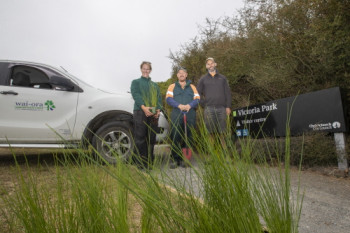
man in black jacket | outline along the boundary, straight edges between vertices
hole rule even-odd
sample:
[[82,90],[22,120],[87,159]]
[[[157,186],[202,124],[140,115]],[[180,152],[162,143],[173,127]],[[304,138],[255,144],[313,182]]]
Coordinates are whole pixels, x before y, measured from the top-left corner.
[[201,104],[204,108],[204,121],[209,132],[212,133],[224,133],[226,130],[226,121],[227,117],[231,112],[231,91],[227,81],[226,77],[218,72],[216,68],[217,64],[213,58],[210,57],[206,59],[206,66],[208,73],[201,77],[197,86],[198,91],[200,95]]

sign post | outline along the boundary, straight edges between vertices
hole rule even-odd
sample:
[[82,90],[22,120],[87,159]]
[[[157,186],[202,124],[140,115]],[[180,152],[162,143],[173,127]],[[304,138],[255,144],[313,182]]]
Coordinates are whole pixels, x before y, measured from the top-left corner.
[[342,170],[347,170],[349,165],[347,159],[346,160],[346,155],[345,144],[346,146],[345,134],[343,133],[334,133],[334,137],[338,156],[338,169],[344,171]]

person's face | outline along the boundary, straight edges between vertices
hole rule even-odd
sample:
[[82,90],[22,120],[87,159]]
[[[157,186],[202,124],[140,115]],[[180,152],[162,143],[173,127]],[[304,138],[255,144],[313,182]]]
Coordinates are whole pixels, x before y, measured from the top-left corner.
[[179,70],[181,71],[178,71],[177,75],[179,82],[182,82],[186,80],[187,76],[187,72],[183,70]]
[[212,60],[208,60],[206,63],[206,69],[210,72],[214,72],[217,64]]
[[142,76],[148,78],[151,72],[151,68],[150,67],[148,64],[144,64],[141,69]]

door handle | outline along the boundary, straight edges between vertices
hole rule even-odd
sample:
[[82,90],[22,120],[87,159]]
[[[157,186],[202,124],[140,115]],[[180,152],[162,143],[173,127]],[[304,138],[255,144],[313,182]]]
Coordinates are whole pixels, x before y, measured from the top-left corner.
[[18,95],[18,93],[13,91],[0,91],[0,94],[6,95],[10,94],[11,95]]

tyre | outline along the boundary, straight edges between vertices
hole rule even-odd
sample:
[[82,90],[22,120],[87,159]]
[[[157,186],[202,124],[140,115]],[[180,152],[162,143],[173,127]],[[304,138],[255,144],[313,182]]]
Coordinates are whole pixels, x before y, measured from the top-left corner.
[[93,139],[93,145],[97,151],[97,152],[107,163],[114,164],[120,159],[126,161],[128,160],[132,152],[134,146],[134,142],[132,138],[131,130],[131,126],[123,122],[115,121],[117,122],[111,122],[104,125],[98,129]]

